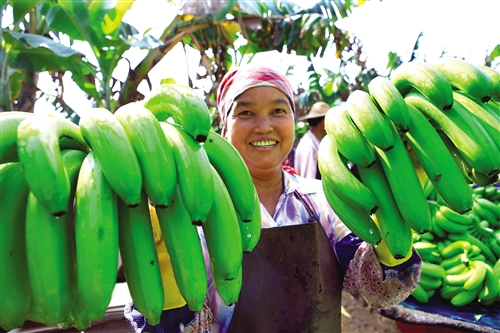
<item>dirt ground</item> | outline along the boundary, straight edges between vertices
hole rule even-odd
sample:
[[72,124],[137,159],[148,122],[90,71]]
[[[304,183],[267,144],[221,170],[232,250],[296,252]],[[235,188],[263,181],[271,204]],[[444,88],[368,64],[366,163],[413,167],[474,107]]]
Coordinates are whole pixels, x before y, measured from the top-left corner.
[[395,321],[381,315],[376,310],[364,308],[358,304],[350,294],[344,291],[342,297],[343,308],[342,315],[342,333],[401,333],[401,330],[397,326]]

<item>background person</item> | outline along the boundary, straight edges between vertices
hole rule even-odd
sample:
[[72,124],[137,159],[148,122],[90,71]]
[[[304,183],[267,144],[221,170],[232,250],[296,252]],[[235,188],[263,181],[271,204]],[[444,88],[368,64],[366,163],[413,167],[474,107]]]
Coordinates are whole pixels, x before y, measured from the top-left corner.
[[294,158],[294,167],[298,174],[306,178],[311,178],[322,179],[318,168],[318,151],[319,143],[323,137],[327,134],[325,129],[324,120],[326,114],[330,108],[330,105],[325,102],[320,101],[315,103],[307,114],[297,120],[308,123],[309,127],[305,134],[300,139],[295,151]]
[[[260,200],[262,233],[260,241],[252,252],[244,255],[242,292],[236,304],[226,305],[218,294],[211,277],[209,258],[206,259],[209,286],[204,308],[199,312],[190,312],[187,307],[163,311],[160,325],[151,327],[133,305],[126,307],[125,314],[135,333],[194,332],[224,333],[229,332],[276,332],[282,330],[292,331],[325,332],[340,331],[340,296],[343,288],[365,307],[380,308],[397,304],[407,298],[420,282],[421,260],[414,248],[404,259],[394,260],[388,253],[387,247],[382,243],[375,248],[357,237],[339,220],[325,198],[320,180],[305,178],[284,171],[282,164],[294,145],[295,123],[293,91],[287,78],[278,71],[271,68],[260,66],[245,66],[231,70],[223,79],[218,89],[218,107],[222,122],[222,134],[238,150],[248,167]],[[333,278],[324,280],[319,291],[313,288],[318,280],[319,268],[330,271]],[[257,282],[251,271],[258,270],[259,263],[267,264],[268,271]],[[297,244],[293,239],[308,234],[313,235],[308,243]],[[336,292],[335,296],[323,298],[324,291],[332,289]],[[288,298],[289,293],[299,293],[300,298]],[[292,263],[280,266],[282,260]],[[292,287],[298,284],[300,288]]]

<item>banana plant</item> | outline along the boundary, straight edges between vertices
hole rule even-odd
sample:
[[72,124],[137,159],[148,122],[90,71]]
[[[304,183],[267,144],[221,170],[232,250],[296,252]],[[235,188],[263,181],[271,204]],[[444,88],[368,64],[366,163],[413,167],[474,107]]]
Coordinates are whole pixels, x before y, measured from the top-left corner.
[[[32,77],[41,71],[60,72],[70,71],[76,84],[94,101],[96,106],[114,110],[116,105],[115,90],[116,79],[113,78],[113,72],[125,51],[134,46],[143,49],[157,48],[164,44],[150,35],[140,37],[134,27],[122,21],[123,16],[129,9],[133,2],[128,0],[106,1],[85,1],[81,0],[59,1],[40,1],[12,0],[4,3],[3,8],[8,5],[12,6],[15,24],[2,30],[2,56],[0,78],[0,86],[1,90],[0,103],[2,110],[11,110],[15,108],[13,101],[21,99],[21,92],[36,92],[36,79],[29,81],[32,85],[26,88],[26,79]],[[72,46],[76,41],[86,43],[91,49],[90,56],[76,51]],[[33,104],[29,107],[18,103],[17,110],[32,111]]]

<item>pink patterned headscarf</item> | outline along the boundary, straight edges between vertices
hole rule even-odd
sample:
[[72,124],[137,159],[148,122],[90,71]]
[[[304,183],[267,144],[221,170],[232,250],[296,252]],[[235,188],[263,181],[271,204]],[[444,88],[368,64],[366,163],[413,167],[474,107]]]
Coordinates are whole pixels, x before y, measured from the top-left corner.
[[278,89],[288,97],[293,111],[295,112],[294,93],[289,81],[284,75],[275,69],[261,65],[248,65],[230,70],[223,78],[218,88],[217,101],[218,109],[222,127],[224,132],[227,116],[231,109],[234,100],[247,90],[251,88],[265,86],[273,87]]

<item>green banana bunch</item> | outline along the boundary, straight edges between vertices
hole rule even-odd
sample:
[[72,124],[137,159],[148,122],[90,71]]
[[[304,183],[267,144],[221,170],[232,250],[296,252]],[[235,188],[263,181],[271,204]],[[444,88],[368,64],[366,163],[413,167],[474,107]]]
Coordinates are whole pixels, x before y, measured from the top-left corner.
[[350,161],[356,165],[367,167],[374,163],[375,159],[375,151],[373,145],[369,142],[366,139],[356,126],[345,107],[335,106],[326,113],[324,121],[326,131],[331,140],[334,140],[340,153],[349,161]]
[[174,275],[180,292],[187,303],[191,311],[201,311],[208,287],[207,276],[202,247],[196,226],[192,222],[191,218],[186,208],[178,187],[170,204],[165,209],[156,209],[156,212],[166,247],[169,253]]
[[239,228],[238,218],[228,191],[222,179],[214,167],[211,167],[214,181],[214,202],[208,214],[206,221],[202,226],[210,259],[210,264],[213,274],[217,273],[220,279],[227,280],[235,279],[241,266],[243,257],[242,240]]
[[131,142],[125,130],[116,117],[109,110],[98,108],[92,108],[82,113],[79,125],[82,135],[89,145],[94,153],[94,157],[99,160],[103,172],[106,178],[113,190],[126,204],[133,207],[138,205],[140,201],[142,186],[142,174],[138,159]]
[[447,111],[452,108],[453,102],[452,88],[449,81],[446,78],[436,67],[428,63],[423,62],[413,61],[401,65],[394,70],[391,80],[396,87],[400,92],[402,96],[406,98],[406,95],[412,90],[417,90],[424,96],[438,109],[442,111]]
[[119,243],[118,200],[117,195],[111,187],[104,173],[104,169],[101,160],[97,158],[95,151],[91,151],[85,158],[82,164],[78,178],[75,199],[75,237],[77,281],[77,296],[84,307],[88,309],[88,318],[92,321],[101,321],[110,302],[117,277]]
[[398,131],[404,133],[410,129],[410,116],[408,112],[406,103],[403,97],[392,81],[385,77],[381,76],[377,76],[370,81],[368,85],[368,90],[371,97],[379,108],[395,125]]
[[488,102],[491,97],[492,80],[486,73],[477,66],[463,59],[447,57],[442,57],[431,64],[436,67],[446,78],[450,83],[453,88],[461,91],[468,95],[480,100],[484,103]]
[[66,150],[61,152],[62,161],[70,183],[70,194],[65,209],[68,213],[60,217],[54,217],[38,199],[33,192],[29,192],[26,208],[26,252],[30,284],[31,284],[32,300],[27,318],[47,325],[56,327],[66,321],[69,316],[71,308],[75,298],[75,268],[74,231],[72,221],[73,200],[79,171],[86,154],[78,150]]
[[368,93],[361,90],[354,90],[348,97],[345,103],[345,108],[356,126],[367,140],[380,149],[386,151],[391,150],[394,144],[391,132],[386,120]]
[[53,216],[61,216],[67,213],[70,190],[70,185],[67,174],[63,165],[61,154],[61,139],[73,145],[66,145],[66,149],[78,149],[85,153],[89,150],[81,135],[77,125],[66,119],[47,115],[35,115],[22,120],[17,129],[17,147],[19,160],[23,166],[25,176],[31,191]]
[[377,210],[378,204],[376,199],[368,188],[359,180],[355,176],[346,164],[345,160],[337,148],[335,140],[331,140],[329,136],[325,136],[320,142],[318,150],[318,165],[323,181],[331,191],[350,206],[358,210],[363,210],[367,212],[372,213]]
[[413,105],[409,104],[408,109],[410,117],[410,130],[404,135],[411,149],[410,154],[415,154],[420,164],[434,188],[446,204],[454,210],[461,213],[470,210],[472,206],[472,190],[464,178],[460,169],[452,157],[450,152],[430,122]]
[[177,171],[172,150],[168,144],[161,128],[159,121],[155,118],[153,114],[139,102],[126,104],[117,109],[114,114],[117,119],[123,127],[135,151],[142,173],[142,178],[143,186],[147,196],[154,206],[165,207],[171,199],[175,190],[177,182]]
[[29,311],[31,300],[31,290],[27,263],[26,248],[26,226],[25,221],[27,200],[29,189],[23,174],[22,165],[18,162],[0,164],[0,278],[0,326],[3,330],[8,331],[22,326]]
[[154,326],[160,324],[160,318],[164,304],[164,293],[161,274],[150,215],[147,195],[143,190],[141,201],[138,207],[131,208],[126,206],[122,200],[118,200],[119,232],[119,246],[125,278],[132,298],[137,309],[146,317],[148,324]]
[[412,296],[414,297],[421,303],[427,303],[428,301],[436,292],[443,285],[443,280],[446,276],[446,272],[444,268],[438,264],[430,263],[422,260],[421,269],[421,273],[419,286],[422,290],[413,291]]
[[178,84],[164,84],[152,90],[147,94],[142,102],[145,108],[151,111],[160,121],[164,121],[171,117],[174,119],[175,123],[183,127],[185,131],[191,135],[193,139],[201,143],[207,139],[211,125],[210,112],[203,98],[190,87]]
[[183,128],[177,125],[165,122],[160,123],[168,143],[173,152],[177,168],[178,182],[178,187],[186,209],[189,213],[193,224],[200,225],[204,223],[214,200],[214,182],[209,159],[206,152],[201,144],[193,139]]
[[369,168],[359,167],[358,169],[362,182],[368,187],[375,197],[379,205],[378,210],[374,213],[382,238],[386,243],[389,250],[395,259],[402,259],[411,251],[413,240],[411,227],[403,217],[397,204],[389,183],[387,176],[379,159]]
[[1,112],[0,115],[1,141],[0,139],[0,164],[11,162],[18,162],[19,160],[18,156],[17,141],[17,130],[20,123],[25,119],[34,115],[34,113],[25,112],[17,111],[12,111],[8,112]]
[[446,134],[461,153],[466,161],[476,170],[490,176],[498,174],[500,167],[500,152],[491,138],[485,130],[472,114],[464,107],[459,102],[455,101],[452,108],[444,113],[428,100],[421,95],[413,92],[404,97],[406,102],[413,105],[419,110]]
[[[388,151],[383,151],[377,147],[375,148],[392,192],[398,208],[405,222],[415,231],[422,234],[430,230],[431,226],[430,214],[427,202],[414,167],[405,145],[392,122],[388,122],[390,128],[392,132],[394,145],[392,149]],[[377,197],[378,201],[382,200],[378,195]]]
[[211,165],[215,168],[222,179],[231,197],[235,209],[240,219],[244,222],[249,222],[253,218],[256,205],[255,198],[256,190],[250,173],[243,159],[235,147],[219,134],[213,131],[210,131],[207,139],[203,145]]

